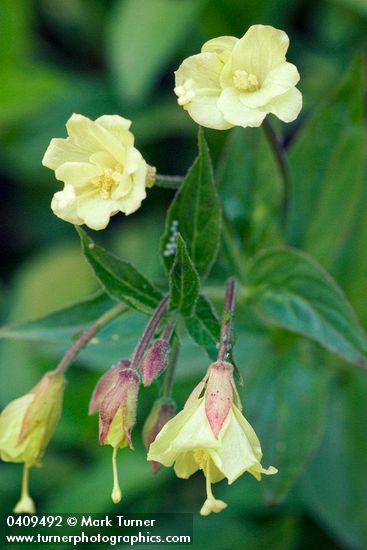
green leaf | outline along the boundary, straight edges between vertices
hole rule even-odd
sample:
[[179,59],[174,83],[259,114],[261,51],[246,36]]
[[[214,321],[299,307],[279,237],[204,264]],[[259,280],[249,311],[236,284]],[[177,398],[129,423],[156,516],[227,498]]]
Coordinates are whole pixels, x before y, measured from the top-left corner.
[[248,273],[248,282],[250,286],[250,296],[263,316],[272,323],[315,340],[326,348],[349,361],[367,367],[367,347],[365,334],[361,328],[353,310],[340,289],[330,275],[310,257],[306,254],[290,249],[271,249],[262,252],[255,259]]
[[169,0],[119,0],[112,14],[109,30],[107,34],[109,42],[110,63],[123,99],[136,103],[140,102],[151,92],[159,77],[164,71],[167,64],[190,32],[196,21],[205,0],[181,0],[173,2]]
[[78,303],[36,319],[21,323],[7,325],[0,329],[0,338],[7,338],[20,340],[37,341],[45,341],[49,342],[62,340],[78,335],[105,312],[113,307],[116,303],[113,299],[103,293],[99,292],[98,294],[88,299],[83,300]]
[[221,228],[221,209],[214,181],[210,153],[202,129],[199,129],[199,154],[187,175],[168,211],[165,230],[161,243],[161,252],[167,271],[171,269],[174,259],[174,241],[176,233],[180,232],[187,246],[190,257],[199,275],[204,278],[208,275],[217,255]]
[[239,238],[241,249],[246,242],[246,250],[248,254],[262,246],[273,246],[279,238],[278,222],[280,199],[282,184],[275,158],[262,128],[253,129],[249,133],[242,128],[235,128],[230,131],[221,155],[216,172],[216,180],[218,184],[218,189],[226,216],[234,228]]
[[[260,439],[263,450],[263,467],[272,465],[278,469],[278,474],[270,476],[263,476],[262,485],[268,504],[279,504],[286,496],[296,481],[303,473],[309,461],[320,445],[326,422],[329,388],[331,375],[329,369],[319,369],[320,353],[313,343],[293,337],[287,342],[283,331],[273,339],[271,353],[263,358],[262,363],[256,370],[249,372],[244,390],[244,403],[246,413]],[[310,419],[310,411],[312,411],[312,423]]]
[[365,431],[367,419],[367,381],[365,373],[356,370],[342,373],[333,389],[326,433],[321,447],[314,459],[302,483],[302,489],[305,505],[312,515],[339,539],[340,547],[358,550],[364,550],[367,546],[367,509],[365,503],[365,496],[367,492],[367,472],[366,468],[367,442]]
[[292,205],[288,241],[293,245],[304,248],[318,259],[328,269],[337,259],[341,249],[347,238],[356,213],[363,184],[366,143],[365,135],[364,94],[364,61],[358,58],[351,66],[341,84],[328,100],[320,108],[315,110],[306,127],[301,131],[290,152],[290,164],[293,187],[292,192]]
[[188,254],[185,243],[180,234],[178,234],[176,245],[176,252],[174,262],[170,274],[170,300],[169,305],[171,309],[175,309],[181,312],[183,316],[190,317],[191,315],[200,291],[200,280],[198,275]]
[[186,326],[189,333],[195,342],[206,350],[211,360],[216,360],[218,352],[217,346],[219,341],[220,331],[220,324],[212,306],[208,300],[201,294],[197,300],[195,310],[192,316],[186,320]]
[[109,295],[144,313],[151,313],[159,303],[162,297],[161,293],[142,275],[129,263],[115,256],[93,242],[90,238],[81,228],[77,227],[77,231],[80,237],[84,254],[99,281]]

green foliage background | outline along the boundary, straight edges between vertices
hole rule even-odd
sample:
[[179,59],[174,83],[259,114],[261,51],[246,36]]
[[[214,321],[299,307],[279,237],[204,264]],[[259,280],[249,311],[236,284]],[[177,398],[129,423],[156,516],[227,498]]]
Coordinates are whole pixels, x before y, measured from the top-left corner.
[[[0,346],[0,406],[28,390],[46,369],[52,369],[72,339],[112,301],[104,295],[88,306],[88,320],[75,307],[71,314],[29,324],[25,322],[93,295],[98,287],[71,226],[54,217],[48,205],[58,185],[50,171],[41,167],[41,159],[51,137],[65,136],[64,123],[73,111],[92,117],[116,113],[132,119],[137,146],[147,160],[163,174],[185,174],[196,154],[196,124],[177,106],[173,91],[173,72],[183,58],[197,52],[205,39],[224,34],[240,36],[253,23],[271,24],[287,31],[291,39],[289,59],[299,67],[305,104],[302,116],[294,125],[278,128],[286,140],[293,186],[292,214],[286,242],[311,254],[338,281],[366,329],[367,325],[367,255],[365,103],[364,61],[360,54],[366,47],[367,8],[364,0],[279,1],[261,0],[2,0],[0,7],[0,189],[1,248],[0,283],[1,323],[6,324]],[[270,266],[282,265],[266,292],[239,306],[235,326],[237,336],[235,358],[246,384],[241,391],[246,415],[256,429],[263,444],[265,466],[275,464],[281,473],[260,483],[245,475],[230,487],[222,482],[215,492],[230,505],[219,517],[195,518],[195,548],[264,549],[294,550],[324,548],[362,549],[367,547],[367,475],[366,471],[367,373],[347,360],[361,363],[366,354],[358,330],[323,333],[329,348],[345,359],[339,359],[318,345],[285,329],[295,328],[290,309],[279,313],[279,304],[311,292],[302,254],[283,261],[278,254],[256,260],[249,271],[249,281],[255,288]],[[144,314],[130,311],[115,321],[85,350],[69,372],[63,416],[45,456],[44,468],[32,471],[31,488],[40,512],[116,512],[110,501],[110,449],[97,445],[97,418],[87,416],[88,400],[99,374],[119,358],[129,356],[147,319]],[[280,183],[272,154],[262,129],[205,132],[212,154],[219,193],[232,227],[234,247],[222,246],[206,292],[217,308],[221,308],[221,283],[234,270],[241,275],[259,248],[282,243],[277,225]],[[141,427],[158,390],[155,386],[140,393],[138,422],[133,434],[136,452],[121,451],[119,461],[124,498],[117,510],[135,512],[177,511],[197,513],[203,499],[204,484],[200,474],[184,482],[165,469],[153,477],[140,438]],[[153,187],[139,212],[128,218],[116,217],[105,232],[92,235],[98,242],[134,264],[145,276],[159,282],[164,275],[157,252],[173,192]],[[208,364],[208,356],[187,338],[181,356],[173,395],[180,407]],[[8,512],[19,496],[20,465],[0,464],[1,511]],[[321,285],[317,292],[329,305],[328,318],[345,307],[338,301],[331,303]],[[309,327],[302,318],[296,332],[314,337],[320,334],[319,326]],[[296,287],[289,274],[296,268],[306,276],[304,287]]]

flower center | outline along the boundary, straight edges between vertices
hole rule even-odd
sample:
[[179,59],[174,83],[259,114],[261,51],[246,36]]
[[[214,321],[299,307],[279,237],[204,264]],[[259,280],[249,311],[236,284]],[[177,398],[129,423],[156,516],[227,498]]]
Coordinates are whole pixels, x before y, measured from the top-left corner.
[[122,167],[118,164],[115,169],[109,168],[104,169],[104,173],[97,177],[92,180],[92,185],[97,188],[98,188],[101,199],[107,199],[111,198],[111,194],[116,187],[118,183],[117,176],[121,173]]
[[189,79],[185,81],[184,80],[183,84],[174,88],[174,92],[178,97],[177,103],[181,106],[185,105],[194,99],[195,95],[196,95],[194,87],[194,79]]
[[233,82],[236,89],[242,92],[252,92],[258,90],[260,86],[259,82],[255,74],[249,73],[245,70],[236,70],[233,75]]

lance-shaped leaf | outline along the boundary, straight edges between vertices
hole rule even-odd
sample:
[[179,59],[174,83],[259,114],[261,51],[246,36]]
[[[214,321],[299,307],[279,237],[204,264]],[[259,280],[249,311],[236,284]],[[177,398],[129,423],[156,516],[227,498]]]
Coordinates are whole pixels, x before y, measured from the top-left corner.
[[[42,317],[20,323],[5,325],[0,330],[0,338],[5,338],[34,341],[63,341],[78,335],[87,328],[104,313],[116,305],[116,302],[102,291],[95,295],[64,308],[48,314]],[[129,310],[127,306],[124,314]]]
[[171,309],[175,309],[179,311],[186,317],[190,317],[193,311],[200,289],[200,282],[199,277],[188,253],[185,243],[180,234],[177,235],[175,259],[170,272],[170,301],[169,305]]
[[208,147],[202,130],[199,129],[199,155],[190,169],[185,179],[168,211],[165,230],[161,243],[161,251],[166,270],[171,271],[175,256],[175,241],[179,230],[187,246],[188,252],[193,263],[201,278],[205,278],[209,273],[218,253],[221,228],[221,210],[218,196],[213,176],[213,170]]
[[349,361],[367,367],[367,344],[365,335],[352,308],[341,290],[331,276],[307,254],[290,249],[270,249],[260,253],[255,259],[248,273],[248,282],[250,286],[250,296],[260,313],[270,322],[315,340],[329,350]]
[[220,331],[220,324],[212,306],[208,300],[202,294],[197,298],[195,309],[192,316],[186,319],[186,327],[189,333],[195,342],[206,350],[210,359],[215,360],[217,357],[218,351],[217,346],[219,341]]
[[108,251],[94,243],[90,238],[82,229],[78,227],[77,231],[80,237],[84,254],[99,281],[109,295],[144,313],[151,313],[162,299],[161,293],[141,274],[129,263],[108,252]]

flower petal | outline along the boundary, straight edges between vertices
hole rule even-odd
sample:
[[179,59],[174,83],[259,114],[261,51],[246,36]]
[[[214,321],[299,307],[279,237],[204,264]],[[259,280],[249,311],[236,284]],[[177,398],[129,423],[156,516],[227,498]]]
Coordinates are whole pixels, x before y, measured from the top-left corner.
[[246,70],[248,73],[256,75],[261,84],[269,72],[281,63],[285,62],[285,57],[289,44],[289,39],[286,33],[271,26],[257,25],[252,25],[235,46],[232,53],[233,61],[233,71],[239,69]]
[[302,94],[297,88],[293,88],[285,93],[275,98],[267,104],[267,110],[275,115],[284,122],[290,122],[294,121],[297,117],[302,108]]
[[[261,451],[260,444],[254,431],[235,406],[233,406],[220,435],[220,439],[221,445],[219,449],[209,452],[213,461],[227,477],[229,483],[233,483],[236,479],[246,471],[249,471],[254,465],[258,464],[261,457]],[[241,415],[242,421],[240,424],[237,414]]]
[[83,162],[65,162],[55,170],[55,175],[58,180],[71,184],[75,187],[82,186],[88,181],[96,177],[100,176],[103,172],[101,168],[95,165],[89,163]]
[[180,431],[194,413],[199,407],[202,401],[197,400],[192,406],[184,409],[175,416],[168,422],[167,422],[154,441],[150,446],[148,454],[148,460],[153,460],[161,463],[166,466],[171,466],[179,453],[177,449],[173,449],[172,443],[179,435]]
[[96,230],[104,229],[108,225],[110,217],[119,211],[119,206],[116,201],[109,199],[102,199],[97,191],[95,195],[83,198],[78,201],[77,208],[77,214],[82,221],[81,223],[85,223],[89,228]]
[[77,145],[69,138],[64,139],[60,138],[53,138],[50,143],[46,151],[42,160],[42,164],[50,169],[54,170],[67,161],[74,162],[88,162],[89,158],[88,152]]
[[289,90],[297,84],[300,80],[300,76],[297,68],[294,64],[287,62],[281,64],[270,72],[267,76],[263,84],[263,89],[266,90],[274,97],[282,94]]
[[189,113],[192,119],[198,124],[205,127],[213,129],[222,130],[228,129],[233,127],[233,124],[225,120],[222,113],[218,107],[218,102],[219,96],[198,96],[184,107]]
[[251,109],[243,105],[241,101],[240,94],[233,89],[227,87],[222,93],[218,101],[218,106],[223,114],[225,120],[235,126],[250,127],[256,127],[260,126],[266,115],[266,112],[254,109]]
[[96,123],[83,115],[73,114],[69,119],[66,125],[69,136],[74,140],[76,144],[87,149],[93,153],[99,151],[106,151],[113,155],[117,162],[121,162],[124,157],[124,145],[118,141],[118,139],[101,125]]
[[217,54],[219,58],[222,62],[226,62],[238,40],[238,38],[231,36],[222,36],[209,40],[202,46],[201,53],[213,53]]
[[51,203],[51,208],[56,216],[64,220],[77,225],[81,225],[83,223],[83,219],[78,215],[77,208],[78,206],[77,199],[74,188],[71,184],[65,184],[64,189],[54,194]]
[[192,452],[185,452],[178,455],[175,462],[174,470],[177,476],[184,479],[188,478],[199,469],[199,465],[196,461]]
[[126,147],[131,147],[134,143],[134,137],[132,133],[128,131],[131,125],[131,121],[122,117],[118,115],[103,115],[95,120],[96,123],[109,132],[122,144]]
[[215,53],[209,53],[205,52],[186,58],[175,73],[175,86],[182,86],[186,80],[193,80],[193,88],[195,92],[200,93],[200,89],[203,88],[214,95],[219,95],[221,90],[219,84],[219,79],[220,73],[223,67],[223,64]]

